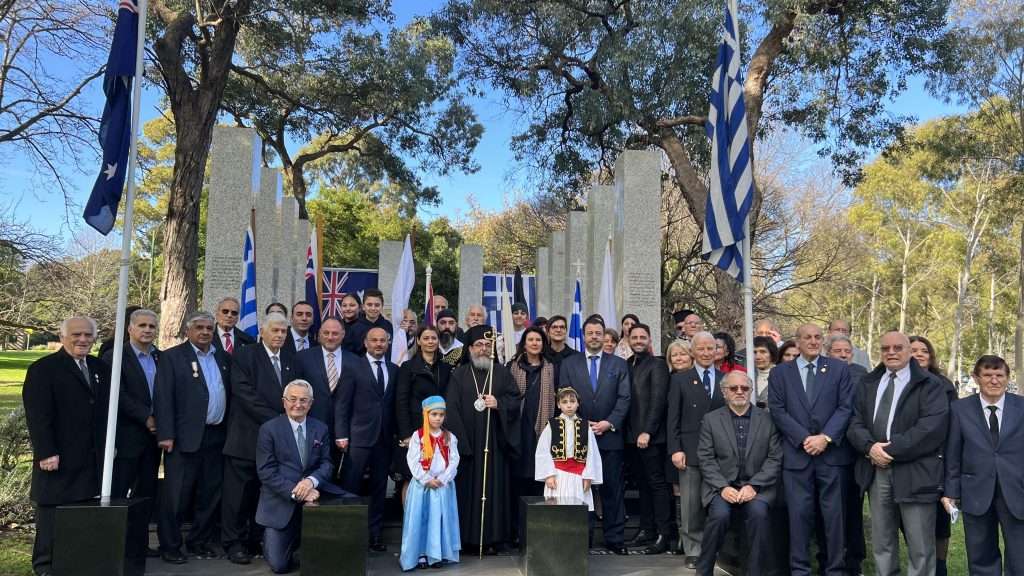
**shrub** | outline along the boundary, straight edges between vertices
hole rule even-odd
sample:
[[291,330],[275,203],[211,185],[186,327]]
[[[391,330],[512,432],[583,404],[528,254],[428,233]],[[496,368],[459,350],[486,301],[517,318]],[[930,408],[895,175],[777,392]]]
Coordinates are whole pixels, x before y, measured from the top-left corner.
[[0,421],[0,488],[0,527],[15,523],[22,524],[28,522],[33,516],[33,507],[29,499],[29,488],[31,480],[31,450],[25,418],[24,409],[19,408],[4,415]]

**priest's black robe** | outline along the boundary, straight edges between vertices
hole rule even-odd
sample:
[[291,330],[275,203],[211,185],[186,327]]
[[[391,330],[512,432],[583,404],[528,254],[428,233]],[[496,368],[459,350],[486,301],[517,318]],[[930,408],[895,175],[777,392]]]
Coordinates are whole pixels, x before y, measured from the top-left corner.
[[[460,462],[455,481],[461,537],[465,543],[475,546],[512,542],[516,536],[512,532],[512,506],[509,483],[510,466],[520,452],[518,428],[519,396],[518,389],[507,368],[494,362],[491,394],[497,398],[498,408],[477,412],[473,405],[478,396],[478,387],[483,391],[488,375],[487,371],[474,369],[471,364],[464,364],[453,370],[446,393],[447,412],[445,426],[457,437]],[[490,434],[488,443],[486,501],[483,535],[481,543],[481,512],[484,472],[484,449],[487,430],[488,413],[490,413]],[[476,385],[473,376],[475,371]]]

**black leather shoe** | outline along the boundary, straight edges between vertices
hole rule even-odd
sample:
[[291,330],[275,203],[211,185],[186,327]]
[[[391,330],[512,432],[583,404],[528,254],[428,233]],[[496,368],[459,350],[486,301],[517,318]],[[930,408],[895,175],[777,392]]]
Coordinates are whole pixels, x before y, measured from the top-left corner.
[[249,564],[251,560],[249,555],[243,550],[239,548],[232,551],[228,554],[228,560],[233,563],[243,565]]
[[635,547],[644,546],[655,540],[656,534],[646,530],[641,529],[637,533],[634,538],[624,543],[628,547]]
[[195,546],[190,547],[186,547],[187,551],[191,554],[198,556],[215,556],[216,552],[206,544],[200,544]]
[[443,565],[441,561],[440,561],[432,563],[429,567],[432,569],[438,569],[442,568]]
[[160,551],[156,549],[149,547],[147,547],[146,553],[146,557],[149,558],[159,558],[160,556]]
[[662,554],[668,550],[669,544],[669,538],[663,535],[659,535],[656,540],[647,546],[642,552],[644,555],[653,555]]
[[617,555],[628,555],[628,548],[621,543],[610,543],[605,545],[606,549]]
[[689,569],[696,569],[698,561],[697,557],[687,556],[684,562],[684,566]]
[[387,547],[382,537],[377,536],[372,538],[370,542],[370,549],[377,552],[387,552]]
[[427,569],[430,567],[426,558],[426,557],[421,556],[417,564],[417,569]]
[[679,556],[684,556],[685,552],[683,538],[681,535],[677,540],[671,554]]
[[183,564],[187,562],[187,558],[178,550],[168,550],[161,552],[162,561],[172,564]]

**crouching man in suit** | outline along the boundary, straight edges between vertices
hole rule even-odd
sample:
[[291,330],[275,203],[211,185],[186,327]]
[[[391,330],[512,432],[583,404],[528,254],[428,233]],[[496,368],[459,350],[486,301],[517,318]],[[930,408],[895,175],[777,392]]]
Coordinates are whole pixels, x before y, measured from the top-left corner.
[[782,467],[782,447],[779,433],[768,413],[750,402],[752,384],[746,373],[730,372],[722,381],[721,386],[727,405],[708,413],[701,424],[697,454],[702,475],[702,501],[709,511],[704,524],[702,544],[697,569],[699,576],[713,576],[717,555],[723,545],[734,512],[742,513],[748,536],[748,575],[757,576],[763,573],[770,539],[769,506],[773,504]]
[[284,388],[282,401],[286,412],[264,423],[259,430],[256,453],[258,475],[262,485],[255,521],[265,527],[264,554],[270,568],[274,573],[286,573],[291,567],[293,550],[301,531],[302,508],[306,503],[317,502],[321,493],[344,494],[342,490],[329,482],[334,470],[329,450],[331,442],[326,424],[318,420],[306,417],[313,402],[313,388],[306,380],[293,380]]

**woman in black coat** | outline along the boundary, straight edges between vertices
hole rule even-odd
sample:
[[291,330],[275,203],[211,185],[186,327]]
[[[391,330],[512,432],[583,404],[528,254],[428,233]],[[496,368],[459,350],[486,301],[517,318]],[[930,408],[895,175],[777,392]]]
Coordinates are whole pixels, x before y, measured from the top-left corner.
[[392,477],[402,488],[403,510],[409,482],[412,477],[406,458],[407,448],[412,435],[423,426],[422,401],[433,395],[444,396],[451,373],[452,367],[442,361],[438,353],[439,335],[434,326],[422,326],[417,331],[409,359],[402,364],[399,370],[396,392],[396,415],[398,435],[398,446],[392,460]]

